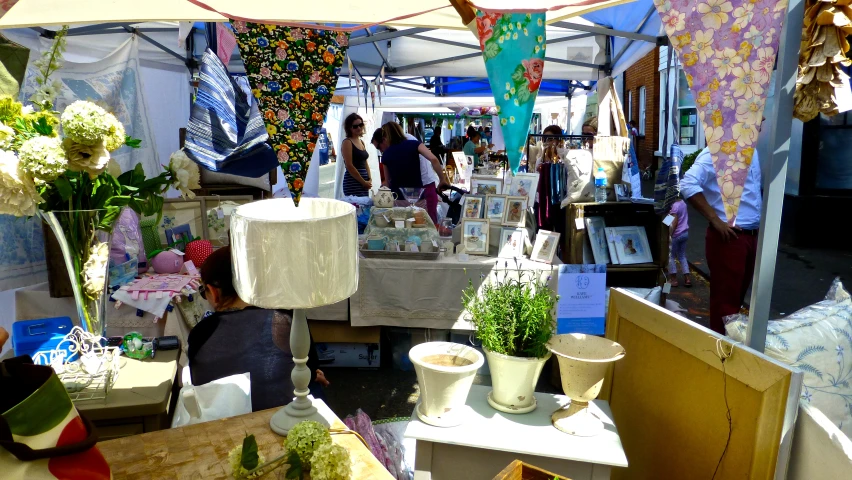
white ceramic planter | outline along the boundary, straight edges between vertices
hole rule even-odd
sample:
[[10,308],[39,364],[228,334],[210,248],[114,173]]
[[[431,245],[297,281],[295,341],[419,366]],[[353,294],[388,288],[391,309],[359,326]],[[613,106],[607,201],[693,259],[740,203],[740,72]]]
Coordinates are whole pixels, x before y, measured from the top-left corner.
[[546,356],[541,358],[529,358],[509,356],[497,353],[484,349],[491,374],[492,384],[492,390],[489,394],[487,400],[492,407],[502,412],[516,414],[521,414],[533,411],[537,407],[534,391],[545,362],[551,357],[551,352],[547,352]]
[[[416,408],[417,414],[421,421],[434,426],[447,427],[459,425],[464,421],[465,402],[476,373],[484,362],[483,356],[475,349],[465,345],[447,342],[426,342],[413,347],[409,352],[409,357],[414,367],[420,389],[420,399]],[[457,357],[464,360],[458,362],[466,365],[440,365],[429,361],[437,356]]]

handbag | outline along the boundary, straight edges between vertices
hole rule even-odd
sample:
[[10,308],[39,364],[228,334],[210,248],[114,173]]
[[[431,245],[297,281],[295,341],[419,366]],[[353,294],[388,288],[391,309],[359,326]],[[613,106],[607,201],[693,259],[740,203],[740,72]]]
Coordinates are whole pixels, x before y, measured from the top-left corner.
[[[629,133],[619,99],[616,91],[613,87],[611,76],[598,81],[598,132],[594,140],[593,150],[594,172],[599,168],[603,169],[607,178],[607,192],[608,200],[615,200],[614,185],[622,181],[623,167],[628,160],[630,145]],[[610,134],[614,131],[615,135]]]
[[[184,149],[187,156],[208,171],[253,178],[264,176],[278,166],[278,159],[267,141],[269,137],[256,100],[245,92],[238,82],[229,75],[225,66],[214,52],[209,49],[204,54],[200,67],[200,78],[196,100],[192,107],[187,127]],[[209,181],[202,178],[202,183]]]
[[59,378],[51,367],[34,365],[30,356],[22,356],[0,361],[0,419],[0,470],[4,479],[24,479],[28,480],[84,478],[88,480],[107,480],[112,478],[110,467],[96,446],[97,436],[91,422],[79,414]]

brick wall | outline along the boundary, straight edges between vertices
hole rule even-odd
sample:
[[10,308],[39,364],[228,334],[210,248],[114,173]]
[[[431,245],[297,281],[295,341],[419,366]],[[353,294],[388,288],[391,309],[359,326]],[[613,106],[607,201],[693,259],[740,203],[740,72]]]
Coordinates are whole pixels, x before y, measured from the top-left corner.
[[633,102],[632,109],[624,108],[626,116],[630,109],[633,118],[626,118],[638,123],[639,117],[639,90],[640,86],[645,86],[645,107],[646,115],[645,136],[638,139],[636,149],[640,167],[644,168],[654,163],[654,153],[659,147],[659,120],[660,102],[658,92],[660,88],[660,81],[658,67],[659,46],[657,47],[625,71],[624,75],[625,87],[623,101],[626,102],[629,96],[627,92],[632,92],[632,98]]

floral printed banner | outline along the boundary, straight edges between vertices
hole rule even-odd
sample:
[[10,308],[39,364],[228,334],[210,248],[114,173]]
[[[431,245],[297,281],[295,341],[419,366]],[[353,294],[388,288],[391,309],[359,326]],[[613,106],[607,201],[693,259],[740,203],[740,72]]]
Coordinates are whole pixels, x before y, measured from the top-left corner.
[[767,92],[777,53],[782,24],[787,8],[787,0],[654,0],[667,34],[683,66],[687,81],[696,103],[716,172],[728,222],[734,224],[760,129]]
[[238,45],[253,92],[259,103],[269,136],[269,142],[275,151],[294,201],[298,205],[304,186],[305,178],[324,118],[334,92],[349,41],[349,33],[248,23],[241,21],[233,21]]
[[506,13],[478,11],[476,21],[478,34],[489,81],[496,105],[511,170],[517,172],[523,152],[536,98],[542,79],[546,44],[545,25],[545,13]]

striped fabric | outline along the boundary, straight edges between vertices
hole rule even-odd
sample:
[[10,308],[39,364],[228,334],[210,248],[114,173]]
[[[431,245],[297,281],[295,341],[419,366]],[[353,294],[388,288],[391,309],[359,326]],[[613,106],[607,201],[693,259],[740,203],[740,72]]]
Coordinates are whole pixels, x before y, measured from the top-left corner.
[[204,54],[200,67],[200,81],[196,100],[193,106],[187,128],[185,151],[190,158],[206,169],[217,172],[249,177],[258,177],[277,167],[278,162],[270,146],[266,143],[268,135],[256,102],[251,96],[246,96],[244,91],[228,73],[225,67],[214,52],[209,49]]
[[679,197],[680,191],[680,171],[684,156],[676,140],[671,146],[669,158],[665,158],[658,172],[654,190],[655,210],[658,215],[667,214],[674,203]]

